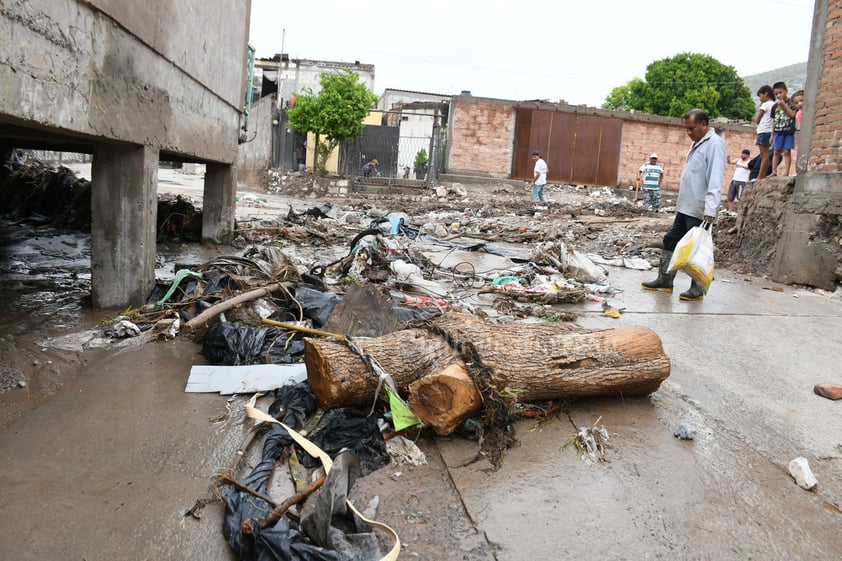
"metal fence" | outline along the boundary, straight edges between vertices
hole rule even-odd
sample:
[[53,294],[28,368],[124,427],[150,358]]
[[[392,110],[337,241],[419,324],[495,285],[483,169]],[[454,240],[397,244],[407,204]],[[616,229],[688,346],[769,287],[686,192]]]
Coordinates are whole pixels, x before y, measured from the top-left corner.
[[446,148],[446,133],[443,127],[433,126],[431,117],[432,135],[422,136],[415,134],[401,135],[401,126],[365,126],[362,133],[344,145],[345,158],[341,166],[347,176],[363,176],[362,167],[372,160],[378,160],[377,175],[386,178],[401,179],[430,180],[444,171],[444,155]]

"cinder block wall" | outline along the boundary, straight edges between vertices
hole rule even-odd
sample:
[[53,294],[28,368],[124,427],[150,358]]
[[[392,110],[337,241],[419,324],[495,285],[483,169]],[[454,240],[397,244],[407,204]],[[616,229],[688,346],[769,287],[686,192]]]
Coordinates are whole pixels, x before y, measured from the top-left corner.
[[[681,170],[691,143],[680,119],[660,118],[645,120],[624,120],[620,171],[621,185],[631,185],[636,177],[640,166],[648,160],[650,154],[657,153],[664,168],[664,190],[678,191]],[[755,146],[756,132],[755,128],[749,125],[743,125],[712,123],[713,128],[725,139],[727,154],[734,159],[739,159],[741,151],[745,148],[751,150],[752,157],[758,154],[760,150]],[[735,165],[728,164],[725,169],[724,176],[723,192],[727,192],[727,188],[733,176]],[[795,172],[794,163],[791,172]]]

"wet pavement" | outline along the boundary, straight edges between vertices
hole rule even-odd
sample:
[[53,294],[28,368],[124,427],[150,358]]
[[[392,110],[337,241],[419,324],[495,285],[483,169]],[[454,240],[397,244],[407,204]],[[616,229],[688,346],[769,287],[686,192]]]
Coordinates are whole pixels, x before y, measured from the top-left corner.
[[[610,283],[623,291],[609,298],[612,304],[625,308],[619,320],[603,316],[598,302],[553,308],[577,311],[580,325],[590,328],[647,326],[659,334],[672,365],[671,376],[648,398],[576,400],[555,419],[518,422],[519,445],[509,451],[498,472],[484,461],[462,466],[477,454],[477,444],[456,438],[435,438],[420,442],[432,465],[413,468],[389,466],[359,481],[353,500],[362,507],[379,497],[378,519],[394,526],[404,541],[403,558],[436,560],[679,559],[836,559],[842,556],[842,401],[829,401],[812,393],[816,382],[842,382],[842,298],[835,294],[782,285],[721,270],[705,301],[690,303],[677,299],[690,280],[679,273],[674,294],[641,291],[638,285],[656,274],[608,266]],[[210,504],[201,511],[201,521],[183,515],[199,499],[209,497],[210,476],[231,464],[247,426],[240,411],[244,400],[183,392],[190,366],[205,363],[194,342],[183,338],[139,346],[127,341],[111,349],[86,351],[78,374],[66,377],[47,399],[0,430],[0,557],[11,559],[183,559],[234,560],[221,534],[222,505]],[[94,325],[99,318],[83,310],[88,283],[85,236],[42,239],[21,237],[3,262],[4,291],[18,290],[32,300],[5,298],[6,318],[43,322],[68,331]],[[605,463],[586,465],[566,443],[579,427],[599,422],[611,435]],[[429,247],[428,257],[448,268],[467,262],[477,274],[517,266],[504,257]],[[30,353],[29,345],[54,352],[74,346],[45,332],[30,341],[6,324],[0,342],[9,352]],[[820,484],[812,492],[799,488],[787,471],[787,463],[798,456],[806,457]],[[185,258],[184,247],[164,248],[159,277],[168,278],[174,261],[204,260],[200,249]],[[690,422],[699,430],[695,440],[681,441],[672,435],[681,422]],[[474,306],[491,305],[491,295],[474,295],[465,301]],[[287,203],[270,196],[265,211],[276,214]],[[66,261],[52,279],[43,269],[56,259]],[[68,359],[56,353],[56,364]]]
[[[626,308],[620,320],[602,316],[597,304],[582,305],[579,323],[592,329],[639,325],[650,327],[660,335],[673,367],[670,376],[650,398],[582,400],[570,406],[570,416],[577,426],[590,426],[600,418],[612,437],[606,464],[586,465],[563,443],[576,432],[566,418],[543,425],[521,422],[517,431],[523,447],[510,451],[500,472],[488,473],[480,465],[458,468],[473,453],[470,445],[455,440],[440,447],[469,513],[491,542],[501,545],[497,560],[578,558],[601,559],[833,559],[842,556],[842,446],[842,403],[826,400],[812,393],[815,382],[840,380],[842,305],[838,297],[776,285],[762,279],[719,273],[706,300],[696,303],[679,302],[678,296],[637,290],[638,284],[655,274],[610,267],[612,283],[626,289],[610,301]],[[805,456],[820,483],[813,492],[800,489],[786,470],[790,459]],[[683,420],[695,425],[699,433],[694,441],[681,441],[672,434]],[[679,274],[677,285],[683,290],[690,279]]]

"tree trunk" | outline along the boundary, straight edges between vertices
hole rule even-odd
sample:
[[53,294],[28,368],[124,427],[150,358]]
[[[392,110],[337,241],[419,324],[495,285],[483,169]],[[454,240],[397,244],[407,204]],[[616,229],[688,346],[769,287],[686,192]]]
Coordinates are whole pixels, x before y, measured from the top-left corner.
[[[670,362],[656,333],[644,326],[602,330],[584,330],[571,325],[551,323],[489,324],[469,314],[449,314],[436,319],[433,324],[445,337],[428,330],[410,329],[359,342],[364,352],[370,354],[392,376],[403,395],[409,394],[413,408],[420,406],[416,414],[435,427],[448,429],[454,419],[472,413],[473,401],[481,400],[475,386],[472,393],[466,389],[465,379],[458,370],[466,367],[454,349],[463,349],[465,343],[472,343],[482,363],[491,369],[494,383],[498,390],[519,390],[519,400],[525,401],[590,396],[638,396],[653,393],[670,373]],[[316,339],[306,339],[305,359],[309,382],[321,406],[325,408],[368,404],[372,402],[377,383],[362,359],[340,343]],[[454,411],[451,420],[441,416],[445,411]]]

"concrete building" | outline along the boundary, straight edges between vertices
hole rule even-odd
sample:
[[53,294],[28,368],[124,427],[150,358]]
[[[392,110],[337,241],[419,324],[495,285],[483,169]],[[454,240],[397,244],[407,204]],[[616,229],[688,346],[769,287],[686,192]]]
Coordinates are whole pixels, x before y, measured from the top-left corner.
[[92,153],[92,304],[97,308],[117,308],[143,303],[154,283],[157,199],[157,172],[159,159],[207,163],[204,198],[203,238],[215,242],[225,242],[233,232],[236,185],[235,166],[246,90],[250,1],[200,0],[128,2],[116,0],[29,0],[25,2],[3,2],[0,11],[0,44],[4,45],[0,70],[0,150],[5,154],[14,147]]
[[419,102],[449,103],[452,96],[448,94],[444,94],[387,88],[378,99],[377,108],[381,110],[388,111],[401,106],[412,103]]
[[349,70],[358,74],[361,82],[365,84],[370,90],[374,90],[375,70],[374,65],[360,63],[359,61],[349,62],[327,61],[304,59],[291,59],[285,54],[278,54],[270,59],[256,59],[255,66],[253,89],[262,97],[272,93],[278,92],[277,103],[279,107],[285,106],[292,96],[308,88],[316,95],[320,90],[320,77],[322,73]]

